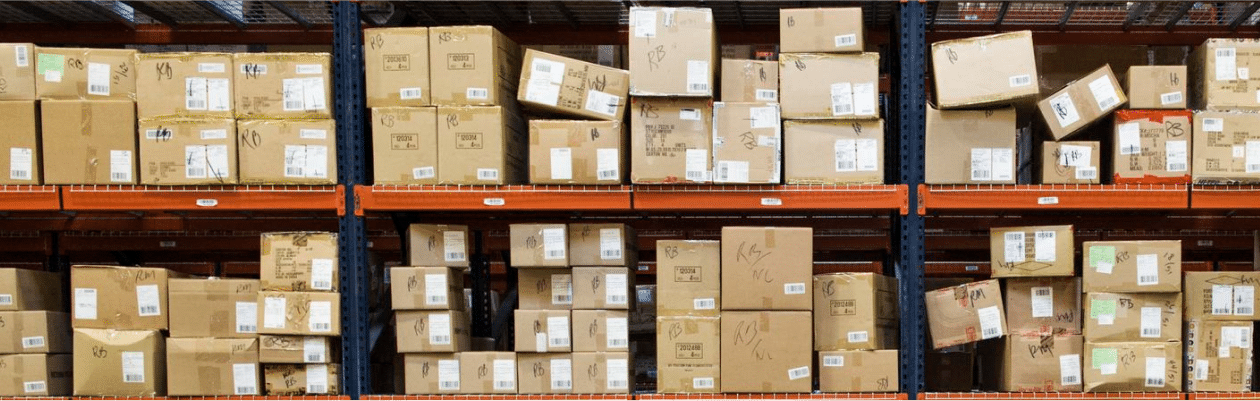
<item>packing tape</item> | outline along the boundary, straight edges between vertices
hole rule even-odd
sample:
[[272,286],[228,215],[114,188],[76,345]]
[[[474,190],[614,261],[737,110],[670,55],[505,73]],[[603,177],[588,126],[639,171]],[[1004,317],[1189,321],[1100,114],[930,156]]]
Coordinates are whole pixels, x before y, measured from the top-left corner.
[[202,394],[216,394],[220,393],[218,390],[221,384],[221,368],[214,366],[201,366],[197,368],[198,374],[198,388]]
[[772,228],[764,228],[764,245],[766,249],[776,248],[775,234],[775,230]]
[[825,15],[824,11],[827,10],[822,8],[814,9],[813,16],[813,25],[816,27],[826,27]]

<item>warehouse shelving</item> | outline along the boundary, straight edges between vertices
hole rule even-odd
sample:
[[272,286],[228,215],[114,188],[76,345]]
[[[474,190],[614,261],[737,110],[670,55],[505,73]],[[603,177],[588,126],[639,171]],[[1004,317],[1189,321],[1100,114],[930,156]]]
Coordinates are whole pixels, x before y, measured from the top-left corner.
[[355,213],[362,215],[364,211],[460,210],[464,211],[483,210],[537,211],[548,210],[593,210],[626,211],[631,210],[631,192],[629,186],[520,185],[486,186],[405,185],[374,185],[370,186],[357,186],[355,190],[359,200]]
[[1082,184],[1047,184],[1043,185],[924,185],[920,187],[921,196],[920,213],[925,213],[930,210],[1036,209],[1086,209],[1093,210],[1184,209],[1189,206],[1189,192],[1186,185],[1146,184],[1090,185]]
[[1238,185],[1216,186],[1197,185],[1192,187],[1190,201],[1190,207],[1196,209],[1236,210],[1243,209],[1260,209],[1260,202],[1256,201],[1260,198],[1260,185]]
[[710,186],[680,185],[676,186],[635,186],[634,191],[634,206],[635,210],[655,211],[786,210],[893,210],[905,213],[908,208],[906,185],[716,185]]
[[1182,400],[1186,398],[1186,393],[1145,392],[1093,393],[1057,392],[973,392],[971,393],[926,393],[922,399],[927,400],[1017,400],[1034,399],[1057,400]]
[[13,211],[55,211],[60,209],[61,203],[58,187],[51,185],[0,185],[0,210]]
[[220,210],[243,211],[335,211],[344,215],[344,186],[279,186],[275,185],[231,186],[155,186],[133,185],[68,185],[61,188],[63,210],[76,211],[195,211]]

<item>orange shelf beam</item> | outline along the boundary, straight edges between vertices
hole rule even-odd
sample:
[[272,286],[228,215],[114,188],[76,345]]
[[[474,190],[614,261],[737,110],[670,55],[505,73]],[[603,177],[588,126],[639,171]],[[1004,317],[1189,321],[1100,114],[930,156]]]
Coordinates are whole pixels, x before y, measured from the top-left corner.
[[355,190],[360,210],[354,211],[360,216],[365,211],[465,211],[488,210],[513,211],[563,210],[631,211],[631,193],[628,186],[515,185],[497,186],[387,185],[368,186],[356,186]]
[[902,184],[890,185],[680,185],[634,186],[634,206],[636,210],[673,211],[704,211],[747,210],[769,211],[776,210],[800,211],[817,210],[896,210],[904,214],[908,213],[908,186]]
[[330,211],[344,212],[344,186],[154,186],[132,185],[71,185],[61,187],[64,210],[75,211]]
[[1067,185],[1056,184],[1052,185],[919,185],[920,198],[919,211],[924,214],[929,210],[969,210],[1038,209],[1055,210],[1066,209],[1089,210],[1182,209],[1189,208],[1189,192],[1186,185],[1165,184]]
[[684,400],[688,401],[705,400],[713,400],[717,401],[724,400],[793,400],[812,401],[835,400],[907,400],[909,395],[902,393],[782,393],[758,394],[709,394],[689,393],[687,394],[641,394],[636,396],[636,400],[651,401],[661,401]]
[[925,262],[924,269],[925,274],[932,276],[954,276],[958,275],[969,276],[978,276],[989,277],[991,274],[991,263],[987,261],[965,262],[939,261],[930,261]]
[[317,401],[351,400],[350,396],[168,396],[146,397],[112,397],[82,396],[66,397],[17,397],[14,399],[64,399],[87,400],[128,400],[132,401],[139,400],[231,400],[254,401],[269,401],[273,400],[278,401],[284,400]]
[[1201,392],[1197,393],[1187,393],[1187,400],[1255,400],[1260,399],[1260,392],[1222,392],[1218,393],[1206,392]]
[[602,401],[631,400],[636,397],[628,394],[552,394],[530,395],[520,394],[457,395],[361,395],[360,400],[372,400],[385,401],[389,400],[410,401],[541,401],[545,400],[580,401]]
[[61,209],[61,198],[57,187],[52,185],[0,185],[0,211],[56,211]]
[[1094,393],[1062,392],[970,392],[968,393],[922,393],[920,399],[929,400],[1010,400],[1033,399],[1059,400],[1185,400],[1185,393],[1151,392]]
[[1196,209],[1260,209],[1260,185],[1234,185],[1206,186],[1196,185],[1191,188],[1190,195],[1191,208]]

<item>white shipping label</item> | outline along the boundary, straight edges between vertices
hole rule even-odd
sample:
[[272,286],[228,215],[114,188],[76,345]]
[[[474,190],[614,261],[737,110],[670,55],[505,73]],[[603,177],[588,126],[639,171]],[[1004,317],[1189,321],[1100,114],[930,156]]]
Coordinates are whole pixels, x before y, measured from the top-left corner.
[[1154,285],[1159,284],[1158,259],[1157,254],[1141,254],[1136,256],[1136,266],[1137,282],[1139,286]]
[[1034,246],[1034,260],[1038,262],[1056,262],[1057,244],[1057,233],[1054,231],[1036,231],[1034,234],[1035,241]]
[[212,111],[229,111],[232,107],[231,91],[229,79],[225,78],[208,78],[206,81],[206,94],[207,110]]
[[1002,316],[997,306],[992,306],[981,308],[976,311],[980,322],[982,340],[999,337],[1003,334],[1002,325]]
[[327,341],[324,337],[316,336],[304,337],[303,345],[304,363],[328,363],[327,350]]
[[823,356],[823,366],[828,367],[844,367],[844,357],[839,355],[835,355],[833,356]]
[[1042,287],[1034,287],[1030,289],[1031,295],[1031,309],[1032,317],[1037,318],[1048,318],[1054,316],[1053,287],[1047,286]]
[[304,145],[284,145],[284,176],[292,178],[303,178],[306,176],[305,171],[307,164],[307,147]]
[[685,153],[685,178],[689,181],[701,182],[705,181],[708,164],[708,151],[705,149],[687,149]]
[[257,309],[257,302],[241,302],[237,301],[235,307],[235,333],[256,333],[258,324]]
[[618,260],[622,258],[623,254],[623,242],[621,236],[621,230],[616,228],[604,228],[599,230],[600,238],[600,256],[601,260]]
[[531,72],[529,77],[530,81],[539,80],[557,85],[562,83],[565,73],[565,63],[553,61],[540,58],[534,58],[531,64]]
[[110,150],[110,182],[127,182],[132,181],[132,151],[128,150]]
[[551,83],[547,78],[535,79],[532,78],[527,81],[525,100],[531,102],[547,105],[554,106],[558,104],[558,100],[560,89],[559,85]]
[[235,395],[256,395],[258,392],[258,386],[257,373],[258,365],[251,363],[239,363],[233,365],[233,386]]
[[1214,52],[1215,60],[1215,80],[1232,80],[1237,79],[1236,48],[1217,48]]
[[765,128],[775,128],[779,126],[779,117],[777,107],[749,107],[750,121],[750,128],[754,129]]
[[1122,123],[1118,128],[1118,137],[1120,152],[1123,155],[1137,155],[1141,153],[1140,125],[1138,122]]
[[714,182],[726,182],[745,183],[749,182],[749,162],[745,161],[717,161],[715,167]]
[[444,360],[439,360],[438,367],[438,374],[439,390],[446,391],[456,391],[460,389],[460,367],[459,360],[455,359],[446,359]]
[[1025,233],[1021,231],[1014,231],[1012,232],[1007,232],[1003,234],[1004,242],[1004,261],[1008,263],[1022,263],[1026,261],[1025,257],[1026,253],[1025,244]]
[[544,259],[549,260],[566,259],[566,237],[564,228],[544,228],[542,232]]
[[20,340],[23,349],[36,348],[41,348],[45,347],[46,343],[44,336],[33,336],[31,337],[22,337]]
[[264,306],[263,327],[271,329],[286,329],[286,298],[280,297],[268,297],[264,299]]
[[551,277],[551,289],[552,299],[551,303],[554,305],[571,305],[573,300],[573,293],[572,278],[571,274],[553,274]]
[[1180,103],[1184,101],[1184,94],[1180,91],[1165,93],[1160,95],[1160,101],[1163,106],[1171,105]]
[[856,162],[858,171],[878,171],[880,164],[880,157],[878,140],[874,139],[856,139]]
[[305,101],[303,79],[284,79],[282,82],[282,105],[284,111],[305,111]]
[[1165,141],[1166,155],[1166,170],[1172,172],[1174,171],[1181,172],[1188,170],[1188,162],[1187,141],[1183,140],[1171,141]]
[[836,172],[852,172],[857,171],[857,156],[856,140],[852,139],[837,139],[834,144],[835,166]]
[[569,318],[565,316],[558,317],[547,317],[547,334],[549,338],[548,347],[566,348],[570,346],[570,341]]
[[550,360],[551,374],[551,381],[550,385],[552,390],[566,390],[572,388],[572,369],[571,360],[567,358],[555,358]]
[[784,295],[801,295],[806,293],[806,288],[807,288],[805,283],[784,283]]
[[853,94],[853,102],[854,114],[858,116],[872,116],[876,115],[876,106],[878,94],[872,81],[866,83],[855,83],[852,88]]
[[46,381],[27,381],[23,383],[23,389],[24,393],[38,395],[39,393],[43,393],[47,392],[47,385]]
[[1081,384],[1081,366],[1079,354],[1061,355],[1059,364],[1060,370],[1061,385],[1067,386],[1070,385],[1077,385]]
[[428,340],[431,345],[450,345],[452,341],[452,326],[451,317],[448,312],[441,312],[429,314],[429,336]]
[[15,67],[29,67],[29,47],[26,45],[15,45]]
[[189,145],[185,147],[185,172],[186,178],[196,178],[203,179],[207,177],[207,164],[208,160],[206,156],[206,145]]
[[1027,74],[1017,75],[1008,77],[1009,85],[1011,88],[1027,86],[1032,83],[1031,75]]
[[1099,110],[1106,111],[1108,108],[1116,106],[1119,102],[1114,85],[1112,84],[1110,76],[1102,76],[1089,83],[1089,87],[1098,106]]
[[853,46],[857,44],[856,34],[845,34],[843,35],[838,35],[834,37],[834,46],[838,48],[843,47]]
[[789,380],[796,380],[810,377],[810,370],[809,366],[800,366],[802,367],[793,368],[788,370],[788,376]]
[[1234,315],[1239,316],[1251,316],[1255,314],[1254,307],[1255,300],[1254,291],[1254,287],[1250,285],[1238,285],[1233,287],[1234,308]]
[[418,167],[413,169],[413,179],[426,179],[435,177],[435,167],[431,166],[424,167]]
[[705,93],[709,92],[709,62],[702,60],[687,60],[687,93]]
[[619,350],[628,349],[628,323],[627,318],[620,317],[614,318],[606,318],[606,347],[612,350]]
[[138,312],[138,316],[144,317],[151,316],[157,316],[161,315],[160,298],[158,286],[155,283],[150,285],[139,285],[135,288],[137,300]]
[[410,100],[423,99],[423,87],[405,87],[399,89],[399,100]]
[[208,88],[206,78],[202,77],[185,77],[185,109],[190,110],[207,110],[207,92]]
[[1234,287],[1229,285],[1212,285],[1211,298],[1211,315],[1233,315],[1233,303],[1234,299],[1233,292]]
[[448,262],[461,262],[466,260],[466,236],[464,231],[443,231],[443,237],[444,259]]
[[1092,147],[1088,146],[1074,145],[1065,145],[1059,147],[1059,158],[1058,163],[1060,166],[1079,167],[1090,167],[1090,163],[1092,156]]
[[33,180],[33,148],[24,148],[14,147],[10,149],[10,171],[9,178],[15,180]]
[[627,389],[629,385],[628,375],[629,367],[628,360],[621,358],[608,358],[606,361],[606,387],[609,389]]
[[619,96],[594,90],[588,90],[586,100],[584,107],[586,110],[602,114],[608,116],[615,116],[620,106],[623,99]]
[[684,108],[679,111],[679,120],[697,121],[701,121],[701,110],[697,109]]
[[323,110],[327,109],[327,104],[325,90],[325,80],[321,77],[302,79],[304,110]]
[[447,292],[448,283],[447,280],[447,274],[424,274],[425,305],[430,306],[446,306],[448,301]]
[[1260,172],[1260,141],[1247,140],[1245,147],[1246,155],[1244,165],[1245,163],[1245,172],[1250,174]]
[[327,301],[311,301],[309,304],[309,311],[308,324],[310,332],[321,333],[332,332],[332,313],[331,302]]
[[755,89],[755,100],[759,101],[772,102],[776,102],[778,99],[777,92],[779,91],[772,89]]
[[988,148],[972,148],[970,157],[971,172],[970,177],[972,181],[989,181],[993,180],[992,171],[992,149]]
[[1224,132],[1224,118],[1202,118],[1201,130],[1205,132]]
[[693,301],[693,308],[696,310],[712,310],[716,308],[716,300],[713,298],[694,298]]
[[489,96],[489,90],[486,88],[468,87],[465,94],[466,98],[470,100],[488,100]]
[[333,278],[334,264],[332,259],[322,258],[313,258],[311,261],[311,289],[330,291],[333,287]]
[[1142,307],[1140,314],[1140,338],[1158,338],[1162,336],[1162,309],[1158,307]]
[[95,288],[75,288],[74,297],[74,305],[75,319],[89,320],[93,320],[97,319],[97,292]]
[[832,115],[837,116],[850,115],[854,114],[853,94],[852,85],[848,82],[832,83],[830,88]]
[[628,305],[628,290],[627,275],[623,273],[605,274],[606,292],[606,296],[605,305]]
[[1195,379],[1200,381],[1208,379],[1209,361],[1204,359],[1196,359],[1194,368],[1195,370]]
[[1097,167],[1077,167],[1074,175],[1075,179],[1080,180],[1097,180],[1098,178]]
[[[309,394],[324,394],[328,393],[328,372],[327,365],[318,364],[307,365],[305,374],[306,384],[306,392]],[[458,365],[456,365],[456,371],[458,371]]]
[[493,370],[493,386],[494,390],[514,390],[516,387],[516,362],[513,360],[507,360],[495,359],[492,364]]
[[848,343],[865,343],[869,341],[869,331],[853,331],[846,334],[846,338]]
[[124,383],[145,383],[145,356],[143,352],[131,352],[123,351],[121,354],[121,362],[122,378]]
[[550,159],[551,179],[556,180],[570,180],[573,178],[572,167],[572,148],[550,148]]
[[654,11],[635,10],[632,14],[632,23],[635,37],[656,37],[656,12]]
[[1049,99],[1050,106],[1060,127],[1066,127],[1079,121],[1080,117],[1074,103],[1071,98],[1069,93],[1064,93],[1060,95]]
[[88,62],[88,79],[87,94],[92,95],[110,96],[110,65],[103,63],[92,63]]
[[295,73],[303,75],[314,74],[320,74],[324,71],[321,64],[299,64],[295,66]]
[[1145,387],[1165,387],[1165,373],[1166,359],[1163,357],[1146,357],[1145,364]]
[[1014,169],[1013,149],[1009,148],[992,148],[992,176],[994,181],[1009,181],[1014,179],[1013,175]]

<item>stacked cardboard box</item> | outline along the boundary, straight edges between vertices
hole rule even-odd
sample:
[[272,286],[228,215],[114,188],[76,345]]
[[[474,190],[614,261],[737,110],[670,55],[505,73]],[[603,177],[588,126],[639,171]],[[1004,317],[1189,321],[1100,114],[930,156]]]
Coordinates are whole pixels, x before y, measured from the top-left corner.
[[[456,353],[470,350],[470,327],[463,295],[463,278],[466,268],[458,267],[436,266],[426,267],[391,267],[391,292],[395,314],[397,350],[401,354],[405,367],[421,366],[421,369],[407,369],[404,374],[407,378],[405,386],[406,394],[454,394],[464,391],[461,379],[460,358]],[[496,385],[496,390],[514,391],[515,379]],[[511,373],[515,373],[515,361],[512,360]],[[422,367],[429,362],[437,366]]]
[[236,119],[237,149],[239,184],[285,184],[322,185],[335,184],[337,180],[336,125],[332,118],[331,71],[330,56],[326,53],[238,53],[232,55],[232,83],[234,102],[232,106]]
[[1260,110],[1260,92],[1256,89],[1260,76],[1250,77],[1249,66],[1260,66],[1260,39],[1208,39],[1190,55],[1190,76],[1196,79],[1189,87],[1190,104],[1197,110],[1194,115],[1192,152],[1195,157],[1190,171],[1195,184],[1249,184],[1260,183],[1260,129],[1256,128],[1260,118],[1255,112]]
[[5,57],[0,60],[0,77],[6,84],[0,91],[0,121],[4,122],[8,132],[0,140],[0,166],[9,165],[8,174],[0,174],[0,184],[23,184],[27,185],[44,183],[41,165],[42,156],[41,147],[39,108],[36,86],[34,55],[36,47],[28,43],[0,43],[0,54],[15,54],[13,58]]
[[168,396],[209,396],[260,395],[257,303],[259,279],[231,279],[173,278],[168,281],[168,303],[170,307],[170,336],[166,344]]
[[1,268],[0,273],[0,323],[0,359],[0,376],[13,379],[0,381],[0,396],[69,396],[72,390],[72,342],[70,320],[62,301],[64,290],[60,275],[47,272],[13,268]]
[[1254,272],[1186,272],[1183,283],[1186,351],[1184,363],[1186,391],[1250,391],[1254,372],[1253,363],[1253,343],[1254,321],[1258,319],[1255,307],[1255,291],[1260,282],[1260,273]]
[[894,392],[899,390],[899,371],[898,346],[900,335],[896,279],[872,273],[837,273],[813,276],[813,317],[814,349],[818,351],[819,367],[819,384],[821,392]]
[[140,184],[175,185],[235,184],[239,182],[237,137],[232,93],[235,70],[232,55],[227,53],[145,53],[136,56],[136,94],[139,140]]
[[661,240],[656,243],[657,276],[655,321],[657,374],[657,393],[716,393],[722,391],[721,357],[720,344],[722,327],[719,307],[721,303],[721,247],[718,241]]
[[[43,182],[49,184],[137,184],[136,102],[135,50],[113,49],[57,48],[39,47],[34,49],[36,60],[28,60],[34,65],[35,93],[39,101],[41,164],[52,167],[43,171]],[[24,51],[19,51],[17,68],[23,69]],[[17,158],[23,163],[26,159],[24,154]],[[31,174],[37,168],[32,163]]]
[[339,264],[337,234],[324,232],[278,232],[262,234],[260,276],[256,298],[255,316],[260,321],[257,328],[262,346],[256,345],[262,369],[263,395],[284,396],[326,394],[337,395],[340,389],[339,366],[336,362],[334,349],[341,325]]
[[515,347],[518,365],[518,392],[522,394],[574,393],[576,380],[584,375],[575,366],[575,357],[573,351],[573,326],[572,313],[575,291],[573,279],[574,273],[569,263],[571,257],[567,225],[562,224],[512,224],[510,228],[510,262],[518,271],[519,308],[515,312]]

